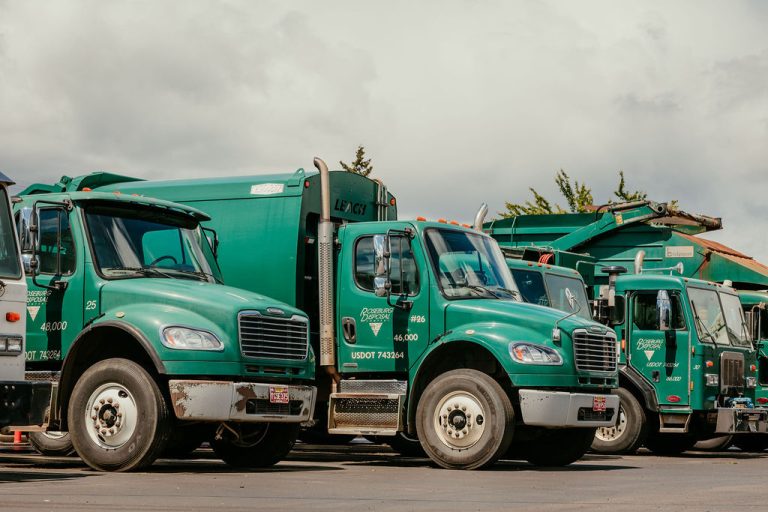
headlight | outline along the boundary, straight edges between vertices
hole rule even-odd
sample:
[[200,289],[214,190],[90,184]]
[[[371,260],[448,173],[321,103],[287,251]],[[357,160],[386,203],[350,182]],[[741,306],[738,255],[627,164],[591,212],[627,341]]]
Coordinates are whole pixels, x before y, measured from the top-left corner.
[[757,381],[756,377],[750,376],[751,377],[746,377],[746,387],[749,388],[756,388],[757,386]]
[[562,365],[562,359],[556,351],[548,347],[529,343],[519,342],[517,343],[510,343],[509,350],[512,359],[523,364],[552,365]]
[[719,378],[718,374],[705,374],[706,384],[706,386],[718,386],[719,384]]
[[182,327],[168,327],[163,330],[162,337],[162,342],[164,346],[174,349],[193,350],[219,351],[223,350],[223,344],[214,334],[207,331],[198,330]]
[[22,338],[18,337],[0,337],[0,352],[5,353],[19,354],[22,350]]

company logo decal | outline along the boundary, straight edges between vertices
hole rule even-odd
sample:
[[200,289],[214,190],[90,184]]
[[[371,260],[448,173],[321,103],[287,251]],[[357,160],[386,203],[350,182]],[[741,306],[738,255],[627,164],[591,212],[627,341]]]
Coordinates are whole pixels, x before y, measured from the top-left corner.
[[650,350],[645,350],[644,353],[649,361],[653,356],[655,352],[656,351]]
[[36,317],[37,316],[40,309],[40,306],[28,306],[27,309],[29,314],[32,321],[35,321]]
[[381,322],[385,322],[390,320],[392,313],[392,309],[388,308],[363,308],[360,313],[360,320],[362,323]]
[[374,335],[375,336],[377,336],[381,328],[382,324],[381,322],[377,322],[375,323],[371,323],[369,324]]

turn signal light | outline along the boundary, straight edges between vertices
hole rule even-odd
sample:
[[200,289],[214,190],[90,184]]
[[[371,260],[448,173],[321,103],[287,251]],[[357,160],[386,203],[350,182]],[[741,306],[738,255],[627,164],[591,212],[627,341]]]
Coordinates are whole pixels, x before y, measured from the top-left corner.
[[706,367],[709,368],[713,367],[714,365],[715,364],[711,361],[706,361],[705,364]]
[[667,401],[671,403],[676,403],[680,402],[681,398],[679,396],[675,395],[670,395],[668,396],[667,397]]
[[6,313],[6,320],[9,322],[17,322],[21,319],[21,315],[17,312],[10,312]]
[[756,365],[752,364],[750,367],[750,370],[753,372],[755,372],[757,369]]

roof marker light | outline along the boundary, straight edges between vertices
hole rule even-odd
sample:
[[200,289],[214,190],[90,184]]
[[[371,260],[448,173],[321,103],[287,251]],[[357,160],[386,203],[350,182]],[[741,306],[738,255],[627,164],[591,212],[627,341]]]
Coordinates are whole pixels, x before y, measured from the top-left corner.
[[85,187],[81,190],[84,192],[90,192],[93,190],[89,187]]
[[436,221],[439,223],[447,224],[445,223],[447,223],[446,219],[442,218],[440,218]]
[[426,221],[427,220],[426,218],[422,216],[418,216],[417,218],[416,216],[416,220],[422,222]]
[[458,226],[460,224],[457,221],[453,220],[448,223],[452,225]]

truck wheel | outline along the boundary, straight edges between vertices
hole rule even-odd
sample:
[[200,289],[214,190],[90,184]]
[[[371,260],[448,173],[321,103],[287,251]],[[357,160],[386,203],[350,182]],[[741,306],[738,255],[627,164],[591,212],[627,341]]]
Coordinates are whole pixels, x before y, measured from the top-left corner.
[[83,460],[94,469],[105,471],[127,471],[139,469],[152,464],[165,447],[170,433],[170,412],[157,384],[144,368],[130,360],[115,358],[98,362],[87,370],[75,384],[68,406],[68,423],[74,447]]
[[500,385],[485,373],[469,369],[460,369],[444,373],[428,384],[419,401],[417,409],[417,422],[418,438],[427,455],[440,466],[449,469],[479,469],[493,464],[508,448],[514,432],[514,412],[509,398]]
[[548,430],[539,438],[529,443],[525,449],[525,459],[533,465],[546,467],[565,466],[578,460],[588,451],[595,436],[595,428],[569,428]]
[[750,434],[746,435],[739,435],[733,436],[733,444],[743,451],[746,452],[753,452],[757,453],[762,452],[768,448],[768,439],[766,434]]
[[721,436],[699,441],[694,445],[693,449],[703,451],[725,451],[732,444],[733,436]]
[[645,413],[642,406],[631,392],[622,387],[614,391],[620,398],[620,405],[615,426],[609,427],[603,427],[597,428],[591,447],[594,452],[605,454],[632,454],[642,445],[647,435],[647,425]]
[[231,432],[225,431],[220,439],[214,438],[211,443],[214,451],[222,460],[233,467],[244,468],[257,468],[271,466],[284,459],[293,447],[298,435],[299,424],[262,423],[264,424],[229,424],[239,434],[237,440]]
[[696,443],[696,438],[688,434],[674,434],[654,433],[649,435],[645,442],[645,447],[656,455],[666,456],[669,455],[678,455],[692,448]]
[[70,434],[67,432],[47,431],[49,432],[28,432],[28,438],[29,442],[36,451],[45,456],[67,456],[75,453]]
[[399,432],[394,436],[380,437],[379,439],[386,443],[395,451],[401,455],[409,457],[425,457],[426,453],[419,440],[417,437],[403,432]]

